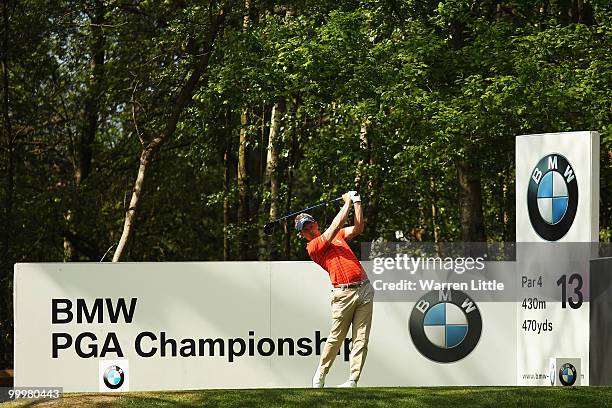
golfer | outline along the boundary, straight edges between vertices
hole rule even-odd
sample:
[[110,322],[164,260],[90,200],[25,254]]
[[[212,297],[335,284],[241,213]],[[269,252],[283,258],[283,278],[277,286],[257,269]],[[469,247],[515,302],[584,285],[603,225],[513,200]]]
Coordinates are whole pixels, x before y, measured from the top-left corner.
[[[346,242],[363,232],[363,213],[360,197],[355,190],[343,195],[344,205],[326,230],[321,233],[317,222],[311,215],[304,213],[298,215],[295,220],[295,227],[307,241],[307,250],[310,258],[328,272],[333,287],[331,293],[332,315],[332,326],[322,353],[319,364],[312,381],[313,388],[320,388],[324,386],[325,378],[347,334],[350,325],[352,328],[352,350],[350,356],[350,375],[348,380],[338,387],[356,387],[365,362],[372,317],[374,290],[363,268],[355,255]],[[352,203],[354,207],[354,226],[344,227]]]

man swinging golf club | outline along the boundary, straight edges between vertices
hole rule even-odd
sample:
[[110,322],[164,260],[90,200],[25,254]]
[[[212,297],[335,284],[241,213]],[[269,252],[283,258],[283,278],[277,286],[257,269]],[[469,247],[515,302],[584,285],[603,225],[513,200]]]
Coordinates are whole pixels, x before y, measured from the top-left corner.
[[[307,250],[310,258],[328,272],[333,288],[331,292],[332,316],[332,326],[326,342],[312,382],[314,389],[323,387],[326,376],[347,334],[350,325],[352,328],[352,350],[350,356],[350,375],[348,380],[339,387],[356,387],[367,355],[367,347],[372,318],[374,290],[363,268],[355,255],[346,242],[363,232],[363,213],[360,197],[355,190],[342,195],[344,205],[324,233],[319,232],[318,223],[310,214],[300,213],[295,220],[295,227],[307,241]],[[343,228],[349,213],[351,201],[354,207],[354,225]]]

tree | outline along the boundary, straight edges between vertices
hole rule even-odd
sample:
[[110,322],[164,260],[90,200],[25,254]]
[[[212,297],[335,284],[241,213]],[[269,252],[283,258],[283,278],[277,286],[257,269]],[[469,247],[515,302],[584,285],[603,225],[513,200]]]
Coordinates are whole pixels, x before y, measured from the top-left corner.
[[216,11],[212,3],[207,16],[209,20],[208,31],[200,50],[200,54],[188,73],[188,78],[176,96],[170,112],[162,131],[157,136],[147,143],[142,140],[143,148],[140,157],[139,168],[128,210],[125,217],[123,232],[113,258],[113,262],[119,262],[124,255],[129,240],[134,230],[135,221],[143,190],[143,185],[146,173],[154,155],[159,149],[174,133],[182,113],[191,100],[201,79],[208,67],[218,33],[222,29],[228,8],[228,4],[222,4]]

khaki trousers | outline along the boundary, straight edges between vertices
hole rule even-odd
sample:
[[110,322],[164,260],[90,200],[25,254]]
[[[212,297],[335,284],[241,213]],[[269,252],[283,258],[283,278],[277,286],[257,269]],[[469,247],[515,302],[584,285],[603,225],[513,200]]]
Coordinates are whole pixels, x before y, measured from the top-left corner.
[[352,348],[350,356],[350,380],[358,381],[367,355],[369,337],[372,319],[374,290],[369,282],[357,288],[342,289],[338,288],[333,289],[331,294],[332,314],[332,326],[323,350],[320,361],[320,373],[326,375],[334,361],[351,325],[352,327]]

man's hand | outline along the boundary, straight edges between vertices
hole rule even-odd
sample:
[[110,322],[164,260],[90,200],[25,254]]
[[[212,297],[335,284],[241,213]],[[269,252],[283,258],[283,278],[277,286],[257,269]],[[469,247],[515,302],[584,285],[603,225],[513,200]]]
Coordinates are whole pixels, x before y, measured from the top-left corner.
[[345,203],[350,203],[352,201],[351,192],[347,192],[342,195],[342,197]]
[[349,191],[348,193],[350,196],[353,203],[354,209],[354,225],[350,227],[345,227],[345,239],[349,240],[362,233],[364,228],[363,215],[363,210],[361,204],[361,200],[359,194],[355,191]]
[[355,203],[361,202],[361,200],[360,195],[356,192],[358,191],[349,191],[348,193],[350,196],[352,202]]

